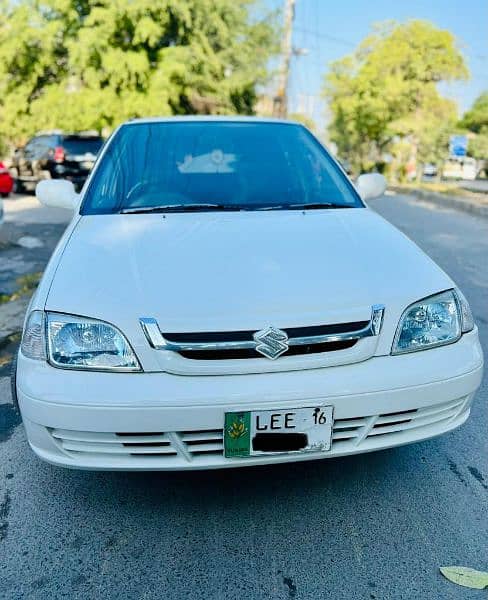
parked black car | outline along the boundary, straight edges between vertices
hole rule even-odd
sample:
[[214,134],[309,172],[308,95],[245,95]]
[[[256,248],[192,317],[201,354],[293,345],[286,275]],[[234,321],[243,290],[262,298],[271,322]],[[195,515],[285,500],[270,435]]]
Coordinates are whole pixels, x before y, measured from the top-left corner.
[[37,135],[30,140],[24,147],[17,149],[12,158],[11,174],[16,179],[17,191],[33,190],[38,182],[43,179],[54,178],[61,178],[71,180],[77,189],[81,188],[95,162],[96,157],[103,144],[103,138],[97,135],[83,134],[46,133]]

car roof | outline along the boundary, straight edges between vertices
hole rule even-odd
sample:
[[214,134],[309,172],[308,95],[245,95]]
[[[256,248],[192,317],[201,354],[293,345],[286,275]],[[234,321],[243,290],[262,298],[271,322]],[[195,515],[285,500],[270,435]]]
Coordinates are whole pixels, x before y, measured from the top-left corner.
[[102,138],[96,131],[76,132],[64,132],[61,130],[48,130],[46,131],[40,131],[35,134],[32,139],[39,137],[50,136],[57,136],[65,138],[80,138],[85,139],[98,138]]
[[297,121],[267,117],[244,116],[238,115],[227,116],[215,115],[187,115],[183,116],[159,117],[135,118],[125,122],[124,125],[129,125],[145,123],[152,123],[199,122],[234,122],[257,123],[267,123],[293,125],[304,125]]

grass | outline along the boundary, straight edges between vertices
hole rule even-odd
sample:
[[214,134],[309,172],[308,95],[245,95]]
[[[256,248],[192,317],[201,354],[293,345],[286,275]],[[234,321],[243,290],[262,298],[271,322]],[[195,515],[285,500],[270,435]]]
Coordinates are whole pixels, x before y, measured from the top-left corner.
[[9,375],[12,361],[19,345],[21,337],[21,331],[15,333],[0,341],[0,377],[7,376]]
[[23,296],[32,294],[37,287],[42,276],[42,272],[34,272],[36,273],[31,273],[18,277],[16,281],[18,288],[16,291],[11,294],[0,294],[0,305],[11,301],[16,300]]
[[420,189],[437,193],[452,195],[460,197],[469,198],[473,200],[477,200],[485,204],[488,200],[487,194],[474,192],[465,189],[457,186],[455,183],[443,182],[410,182],[408,183],[401,184],[401,187],[411,189]]
[[[16,281],[18,288],[13,294],[0,294],[0,305],[16,300],[24,296],[31,295],[35,290],[42,276],[42,272],[34,272],[18,277]],[[0,377],[8,376],[10,369],[10,365],[16,352],[21,338],[21,331],[9,335],[5,339],[0,339]]]

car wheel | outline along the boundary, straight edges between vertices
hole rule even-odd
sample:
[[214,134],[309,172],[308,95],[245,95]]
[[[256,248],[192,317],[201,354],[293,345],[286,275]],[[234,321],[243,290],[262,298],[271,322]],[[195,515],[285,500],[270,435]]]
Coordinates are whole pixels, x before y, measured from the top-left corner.
[[8,198],[10,194],[7,192],[2,193],[0,194],[2,198]]
[[10,384],[11,382],[11,391],[12,403],[15,409],[19,413],[20,411],[18,402],[17,387],[17,365],[18,353],[16,353],[12,362],[11,369]]

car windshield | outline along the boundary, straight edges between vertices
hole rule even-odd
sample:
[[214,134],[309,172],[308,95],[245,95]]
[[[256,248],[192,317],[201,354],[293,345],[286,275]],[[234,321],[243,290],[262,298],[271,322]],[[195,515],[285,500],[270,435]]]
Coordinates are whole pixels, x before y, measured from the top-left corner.
[[92,154],[96,156],[103,144],[103,138],[90,138],[68,137],[64,138],[63,145],[66,151],[70,154]]
[[94,214],[210,210],[255,210],[363,207],[362,202],[351,184],[334,161],[312,135],[302,126],[295,124],[262,122],[202,121],[142,122],[122,126],[111,141],[89,185],[82,208],[82,214]]

